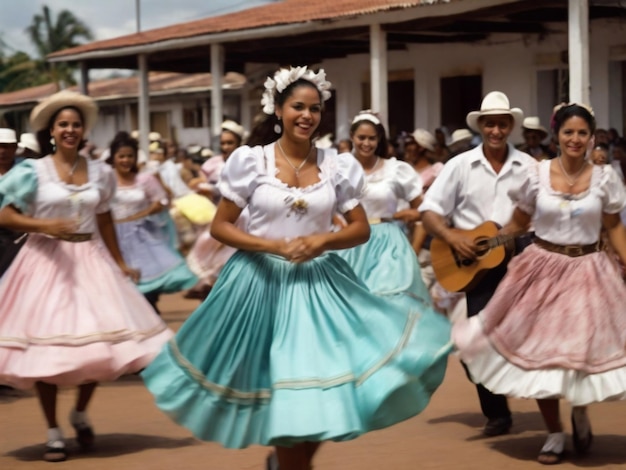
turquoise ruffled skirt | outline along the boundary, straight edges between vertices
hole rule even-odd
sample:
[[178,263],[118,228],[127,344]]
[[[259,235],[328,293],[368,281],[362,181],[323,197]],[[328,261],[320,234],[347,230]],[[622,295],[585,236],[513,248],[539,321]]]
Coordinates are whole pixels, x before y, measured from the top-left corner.
[[337,254],[345,260],[373,294],[386,297],[402,304],[402,298],[408,296],[416,298],[430,305],[432,304],[431,297],[422,279],[419,262],[416,255],[405,234],[398,224],[390,222],[371,225],[371,232],[369,242],[349,249],[337,251]]
[[369,292],[345,261],[335,253],[328,253],[306,263],[294,264],[276,256],[239,251],[227,263],[209,297],[191,316],[142,375],[159,408],[202,440],[217,441],[230,448],[241,448],[254,444],[289,446],[303,441],[347,440],[376,429],[383,428],[416,415],[424,408],[443,379],[451,346],[449,322],[419,299],[411,298],[410,308],[405,308]]

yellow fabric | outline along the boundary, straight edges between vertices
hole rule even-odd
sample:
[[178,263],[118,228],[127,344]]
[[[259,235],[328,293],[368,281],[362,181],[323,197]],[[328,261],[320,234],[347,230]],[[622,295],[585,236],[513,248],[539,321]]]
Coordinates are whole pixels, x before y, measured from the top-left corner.
[[216,211],[216,206],[207,198],[195,193],[191,193],[175,200],[171,203],[188,219],[195,225],[205,225],[210,223],[214,218]]

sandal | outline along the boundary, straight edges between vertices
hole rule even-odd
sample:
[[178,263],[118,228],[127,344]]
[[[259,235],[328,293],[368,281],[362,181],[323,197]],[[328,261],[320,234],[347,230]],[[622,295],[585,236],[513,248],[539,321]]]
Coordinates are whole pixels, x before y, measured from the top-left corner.
[[561,463],[564,455],[563,451],[559,453],[551,451],[541,451],[537,457],[538,462],[544,465],[553,465]]
[[43,460],[47,462],[61,462],[67,460],[67,452],[65,446],[60,447],[56,446],[46,445],[46,449],[43,455]]
[[561,432],[547,434],[549,435],[537,458],[538,462],[544,465],[553,465],[558,464],[562,461],[565,452],[564,448],[565,440],[565,433]]
[[76,434],[76,440],[80,447],[84,450],[90,449],[94,445],[95,436],[93,429],[84,413],[80,413],[73,409],[70,415],[70,422],[75,430]]
[[[578,455],[583,455],[587,454],[593,441],[593,435],[590,424],[587,417],[586,410],[574,408],[571,415],[573,445]],[[587,432],[585,436],[581,436],[579,433],[579,428],[586,428]],[[579,425],[577,427],[577,421]]]
[[67,453],[62,433],[59,427],[54,428],[49,428],[47,434],[48,434],[48,438],[45,451],[43,455],[43,460],[47,462],[61,462],[67,460]]

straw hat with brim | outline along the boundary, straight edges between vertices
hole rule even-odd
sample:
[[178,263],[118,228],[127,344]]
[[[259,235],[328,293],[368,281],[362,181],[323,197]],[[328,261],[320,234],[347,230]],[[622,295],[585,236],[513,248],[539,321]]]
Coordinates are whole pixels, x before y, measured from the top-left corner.
[[451,140],[448,145],[453,146],[457,144],[462,142],[471,140],[474,137],[470,130],[466,129],[458,129],[453,132],[451,136]]
[[523,119],[523,111],[518,108],[511,108],[508,97],[503,93],[498,91],[494,91],[487,94],[482,101],[480,111],[473,111],[468,114],[466,120],[469,128],[476,132],[481,132],[478,123],[479,119],[484,116],[503,115],[511,115],[514,121],[513,127],[517,127],[520,126]]
[[428,131],[424,129],[418,128],[411,134],[419,146],[426,149],[430,151],[434,151],[436,143],[436,138]]
[[149,140],[150,142],[159,141],[163,138],[162,137],[160,133],[155,131],[151,131],[153,132],[149,132]]
[[229,131],[243,139],[243,138],[245,131],[243,127],[244,126],[242,126],[236,122],[231,120],[225,120],[221,125],[221,129]]
[[522,126],[523,130],[529,130],[536,131],[542,134],[542,140],[548,136],[548,132],[546,128],[541,125],[539,117],[535,116],[531,116],[524,118]]
[[32,111],[30,117],[30,124],[33,131],[37,132],[47,128],[50,124],[50,120],[55,113],[64,108],[71,107],[76,108],[81,112],[83,120],[83,126],[86,132],[92,129],[97,120],[98,112],[98,107],[93,99],[85,95],[75,92],[67,90],[62,90],[41,101]]

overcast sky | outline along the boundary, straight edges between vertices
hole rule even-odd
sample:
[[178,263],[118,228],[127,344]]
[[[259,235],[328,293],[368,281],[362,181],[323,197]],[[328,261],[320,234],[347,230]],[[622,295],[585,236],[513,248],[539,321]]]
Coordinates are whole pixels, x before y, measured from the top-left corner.
[[[47,5],[55,17],[59,11],[67,9],[89,26],[98,40],[134,33],[136,29],[136,0],[0,0],[0,34],[4,42],[13,50],[22,50],[34,55],[34,51],[24,30],[31,24],[34,15],[41,12],[43,5]],[[146,30],[216,15],[277,0],[140,0],[141,20],[141,29]]]

